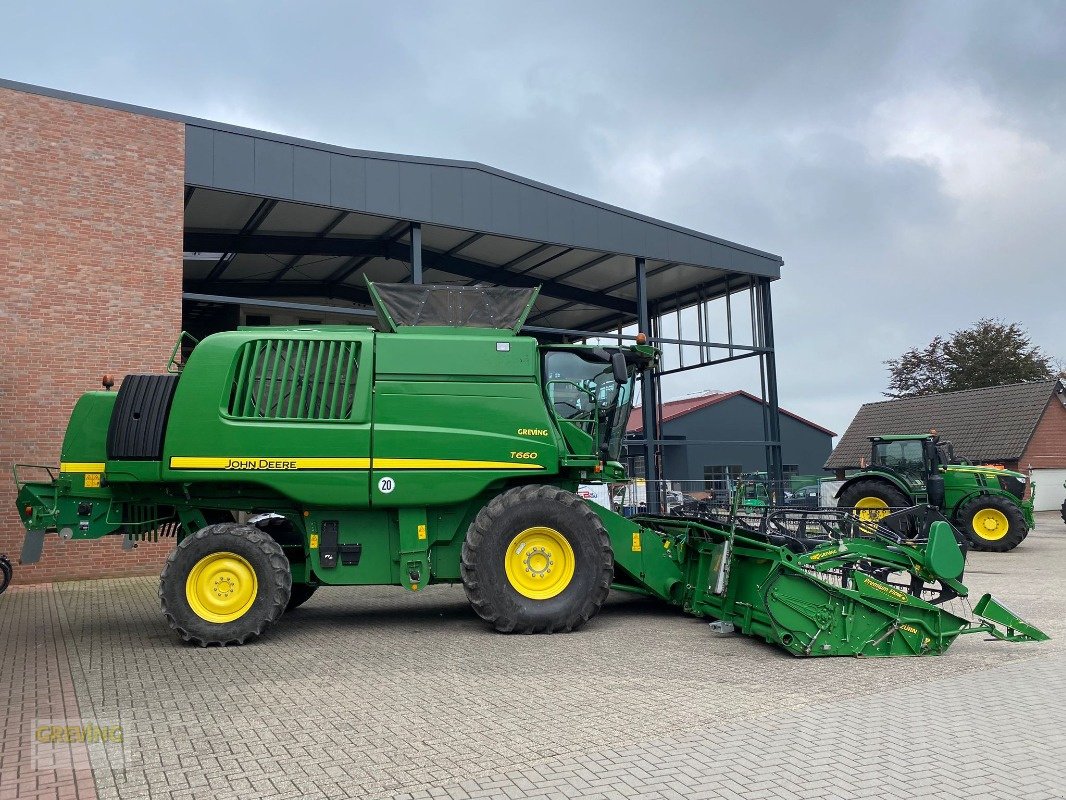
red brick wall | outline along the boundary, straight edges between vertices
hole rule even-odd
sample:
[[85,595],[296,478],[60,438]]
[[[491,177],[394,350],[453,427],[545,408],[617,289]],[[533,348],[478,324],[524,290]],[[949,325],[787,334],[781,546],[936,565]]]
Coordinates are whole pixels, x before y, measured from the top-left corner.
[[1020,462],[1020,466],[1023,471],[1028,469],[1030,465],[1035,469],[1059,469],[1066,468],[1066,409],[1058,396],[1052,396],[1046,409]]
[[[181,325],[181,302],[184,157],[184,124],[23,93],[0,88],[0,385],[0,470],[7,476],[12,462],[57,464],[65,425],[75,400],[82,392],[99,388],[102,373],[161,372]],[[14,569],[16,583],[157,572],[173,540],[123,553],[118,536],[99,541],[63,543],[50,534],[40,563]],[[14,510],[15,491],[10,477],[0,477],[0,550],[16,561],[24,533]]]

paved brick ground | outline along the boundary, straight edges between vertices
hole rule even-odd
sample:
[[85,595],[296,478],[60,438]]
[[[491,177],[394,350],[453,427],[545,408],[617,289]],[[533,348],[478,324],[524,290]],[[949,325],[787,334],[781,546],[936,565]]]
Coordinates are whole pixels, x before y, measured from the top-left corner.
[[[0,748],[0,797],[198,798],[230,793],[245,797],[499,798],[1066,797],[1066,598],[1059,587],[1066,568],[1066,525],[1049,513],[1022,547],[1008,555],[973,555],[967,580],[974,592],[993,591],[1056,639],[1041,645],[1007,645],[965,636],[942,658],[881,660],[797,660],[744,637],[714,637],[702,623],[645,600],[614,595],[599,618],[576,634],[511,638],[490,633],[470,612],[459,587],[437,587],[415,595],[396,589],[324,589],[262,640],[242,648],[202,649],[178,644],[160,617],[152,578],[15,587],[0,598],[0,696],[10,697]],[[61,716],[123,725],[124,744],[88,748],[92,780],[72,762],[34,771],[29,740],[34,720]]]

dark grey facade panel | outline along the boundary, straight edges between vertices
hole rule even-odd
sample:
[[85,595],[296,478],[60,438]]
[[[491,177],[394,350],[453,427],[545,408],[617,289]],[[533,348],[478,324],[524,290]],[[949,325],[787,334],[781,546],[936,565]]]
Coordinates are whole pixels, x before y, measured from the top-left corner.
[[253,193],[255,189],[255,139],[249,136],[217,131],[214,134],[213,161],[213,174],[215,187],[229,191]]
[[193,126],[186,126],[185,144],[186,156],[186,183],[205,186],[212,185],[214,181],[213,166],[214,132],[206,129]]
[[294,169],[294,149],[292,145],[256,138],[254,150],[255,193],[275,198],[289,200],[293,199]]
[[365,160],[330,153],[330,205],[343,209],[355,211],[366,211],[367,180]]
[[547,226],[548,234],[546,238],[550,241],[565,242],[573,242],[575,238],[575,230],[574,219],[569,206],[565,199],[557,196],[552,195],[547,197]]
[[456,168],[443,166],[432,167],[430,196],[432,212],[431,216],[441,224],[458,227],[463,227],[463,189],[462,172]]
[[480,221],[477,230],[493,230],[508,236],[518,236],[522,226],[522,207],[520,194],[517,185],[499,177],[493,176],[489,186],[490,194],[490,215],[488,219]]
[[548,194],[526,185],[517,184],[520,205],[521,223],[523,228],[527,233],[522,234],[524,238],[540,241],[549,241],[548,210]]
[[366,193],[365,210],[371,213],[389,216],[396,216],[400,214],[400,166],[399,162],[373,159],[359,159],[365,162],[366,184]]
[[[331,188],[331,154],[307,148],[295,148],[293,156],[293,200],[320,205],[328,205],[332,203]],[[192,130],[191,126],[186,130]]]
[[408,163],[399,163],[399,196],[400,202],[399,215],[408,220],[440,222],[435,216],[432,203],[432,174],[434,167],[420,164]]
[[462,205],[463,227],[472,230],[479,230],[476,224],[490,218],[492,211],[492,198],[490,188],[492,181],[492,177],[485,173],[468,170],[462,170]]

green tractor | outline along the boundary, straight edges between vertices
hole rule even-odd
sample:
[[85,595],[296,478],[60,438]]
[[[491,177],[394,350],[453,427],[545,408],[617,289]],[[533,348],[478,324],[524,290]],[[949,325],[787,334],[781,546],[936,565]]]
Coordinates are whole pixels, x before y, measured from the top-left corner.
[[620,454],[638,373],[652,368],[659,353],[640,338],[630,346],[543,343],[519,333],[537,292],[510,288],[369,285],[383,328],[328,326],[241,329],[207,336],[171,375],[126,375],[118,391],[89,391],[76,403],[62,444],[60,469],[46,480],[23,480],[16,466],[17,508],[27,532],[21,560],[39,559],[48,534],[75,541],[120,536],[128,546],[168,533],[177,539],[161,573],[159,596],[163,617],[180,638],[202,646],[240,644],[254,638],[325,586],[390,585],[417,592],[432,584],[462,584],[475,613],[500,632],[543,633],[575,630],[596,614],[612,588],[649,596],[803,656],[939,654],[961,634],[984,633],[1013,642],[1048,638],[986,595],[969,612],[950,605],[965,600],[964,556],[949,526],[934,513],[856,538],[843,530],[821,539],[687,518],[650,516],[627,518],[577,495],[582,484],[625,480]]
[[891,509],[926,504],[937,506],[966,538],[973,549],[1000,552],[1010,551],[1023,541],[1034,524],[1032,495],[1027,476],[997,467],[970,465],[957,458],[951,444],[932,433],[923,435],[901,435],[870,437],[872,452],[868,466],[849,477],[837,492],[838,507],[852,509],[864,520],[876,520],[890,513]]
[[762,509],[779,505],[780,501],[766,472],[741,473],[734,487],[731,502],[736,504],[739,508]]

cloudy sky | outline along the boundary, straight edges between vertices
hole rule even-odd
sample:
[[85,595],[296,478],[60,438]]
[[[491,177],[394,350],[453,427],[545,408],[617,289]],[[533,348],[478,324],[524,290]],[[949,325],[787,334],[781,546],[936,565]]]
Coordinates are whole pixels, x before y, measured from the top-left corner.
[[[5,34],[0,63],[2,77],[360,148],[473,160],[784,256],[783,278],[774,285],[782,404],[842,433],[860,403],[879,399],[887,383],[883,360],[986,315],[1021,322],[1050,354],[1066,359],[1066,263],[1066,4],[1059,2],[597,2],[349,2],[331,3],[37,3],[0,11]],[[751,370],[711,369],[669,385],[671,395],[758,384]]]

